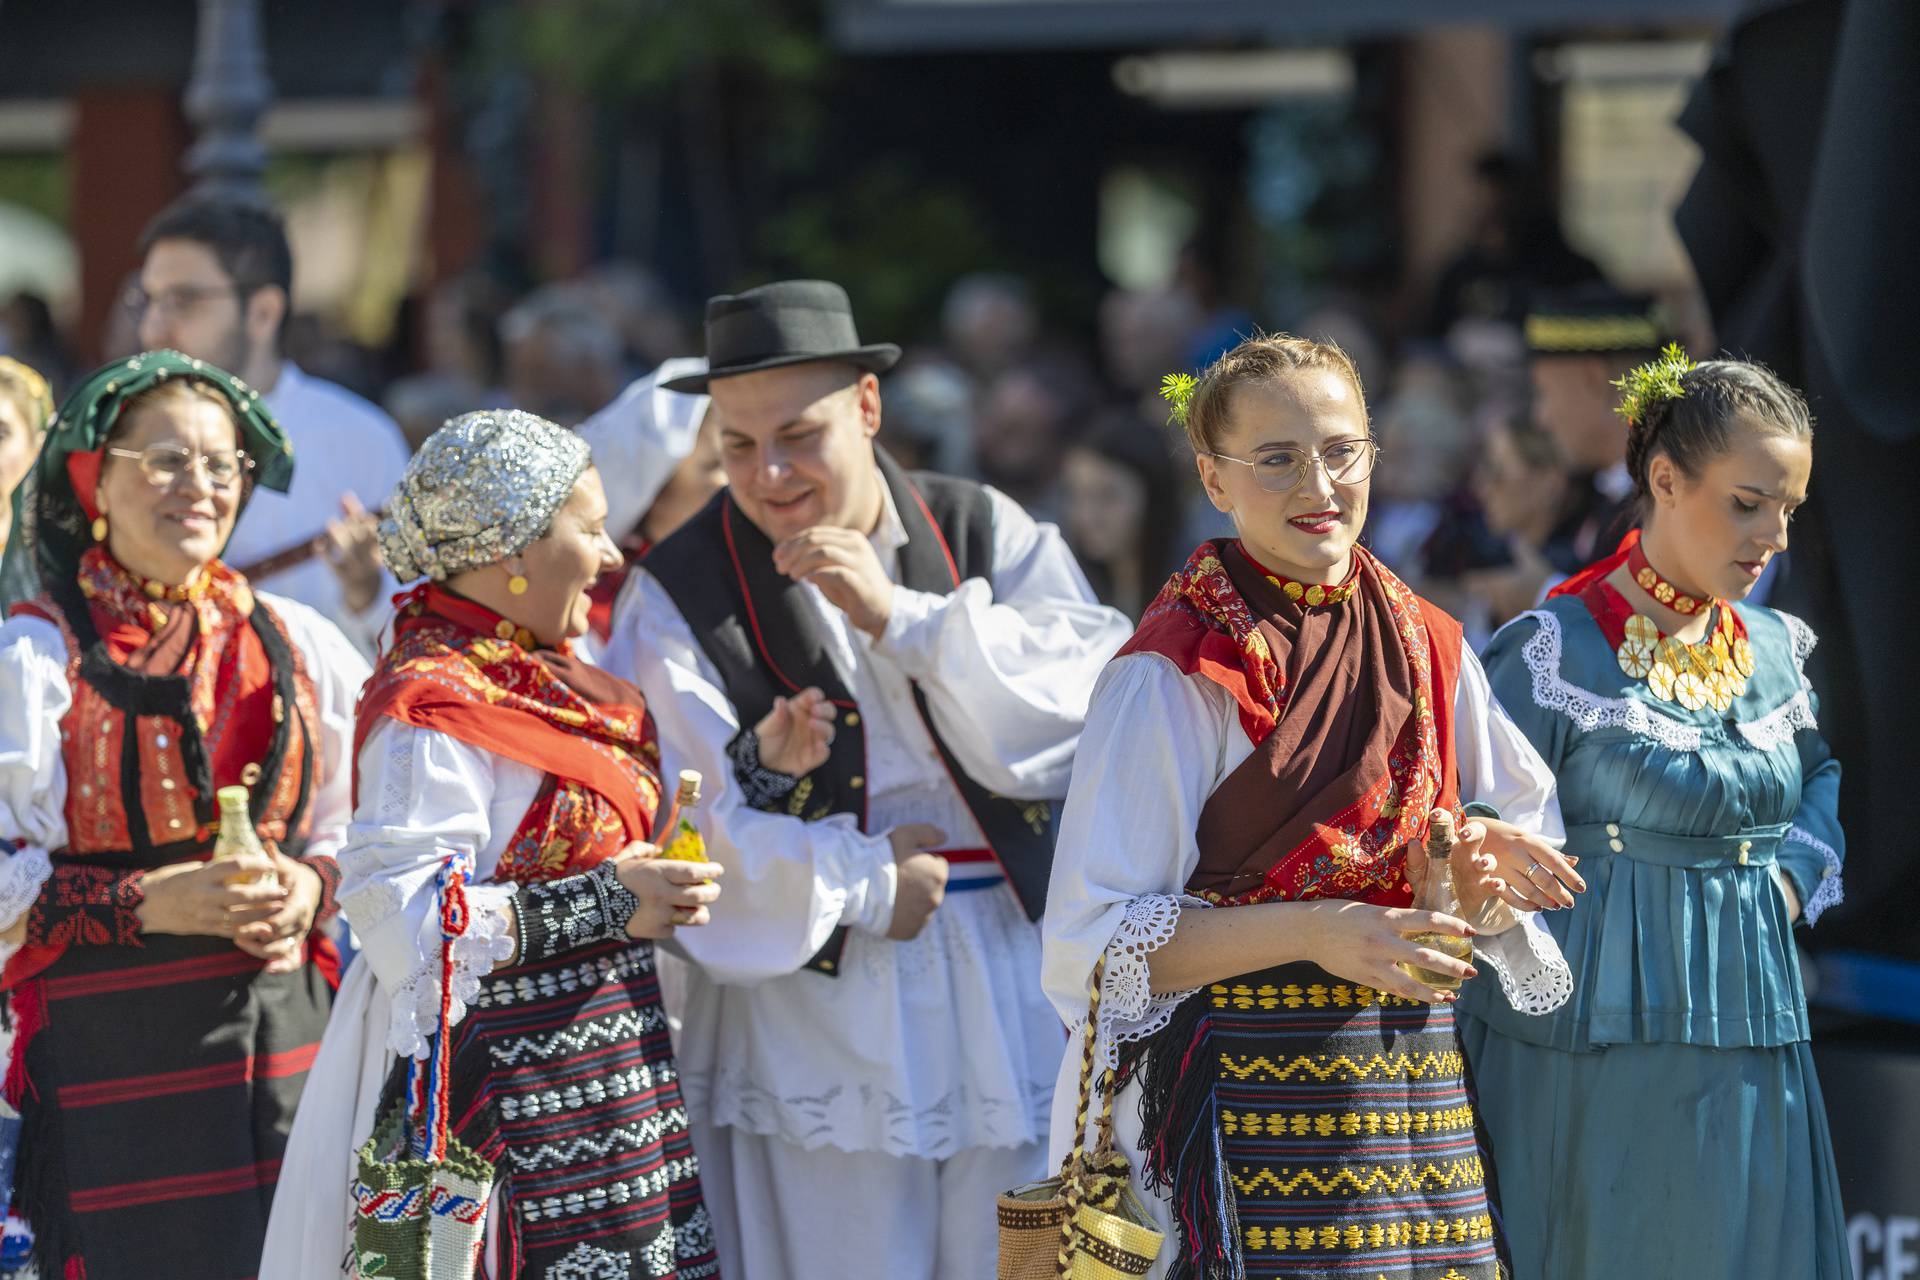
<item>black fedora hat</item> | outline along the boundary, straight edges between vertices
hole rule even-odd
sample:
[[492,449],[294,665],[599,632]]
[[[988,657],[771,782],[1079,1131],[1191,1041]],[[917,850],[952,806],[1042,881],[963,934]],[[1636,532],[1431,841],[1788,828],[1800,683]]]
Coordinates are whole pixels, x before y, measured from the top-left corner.
[[736,295],[718,295],[707,302],[705,322],[708,370],[662,383],[669,391],[705,393],[713,380],[804,363],[843,362],[877,374],[894,366],[902,352],[895,343],[860,344],[848,295],[839,285],[821,279],[772,282]]

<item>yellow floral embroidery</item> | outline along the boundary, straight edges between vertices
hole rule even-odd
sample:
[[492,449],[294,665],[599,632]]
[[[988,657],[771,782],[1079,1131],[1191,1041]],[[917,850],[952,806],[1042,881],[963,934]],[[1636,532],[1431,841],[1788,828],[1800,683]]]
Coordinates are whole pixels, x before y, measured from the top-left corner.
[[1329,1112],[1222,1112],[1222,1131],[1228,1136],[1316,1137],[1413,1136],[1472,1130],[1475,1116],[1470,1105],[1450,1108],[1415,1111]]

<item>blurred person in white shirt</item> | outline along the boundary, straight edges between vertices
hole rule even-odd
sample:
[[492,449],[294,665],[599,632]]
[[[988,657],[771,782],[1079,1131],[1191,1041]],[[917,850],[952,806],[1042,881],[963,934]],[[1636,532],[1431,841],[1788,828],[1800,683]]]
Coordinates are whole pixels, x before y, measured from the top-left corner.
[[142,267],[126,301],[139,318],[138,335],[142,348],[171,348],[229,371],[257,391],[285,432],[299,462],[288,493],[262,492],[241,518],[222,557],[262,588],[309,605],[337,624],[363,651],[370,653],[392,584],[379,565],[372,518],[364,506],[392,491],[410,456],[400,429],[386,413],[343,387],[307,374],[283,355],[282,336],[290,309],[293,257],[278,214],[258,203],[188,196],[162,211],[142,235]]

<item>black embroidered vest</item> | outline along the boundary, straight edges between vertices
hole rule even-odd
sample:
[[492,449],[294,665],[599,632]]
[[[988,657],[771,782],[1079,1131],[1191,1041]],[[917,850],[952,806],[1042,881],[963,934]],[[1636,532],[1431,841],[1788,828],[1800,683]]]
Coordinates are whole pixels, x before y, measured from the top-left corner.
[[[775,698],[818,685],[840,711],[829,760],[802,780],[776,808],[805,821],[851,813],[867,831],[867,749],[860,711],[834,663],[801,586],[772,568],[772,544],[722,490],[700,513],[649,553],[642,563],[672,598],[716,669],[742,726],[752,726],[770,710]],[[899,554],[899,580],[907,588],[945,596],[973,576],[992,582],[993,538],[991,499],[983,487],[970,481],[928,473],[908,474],[881,450],[876,458],[908,537]],[[1028,915],[1037,921],[1044,906],[1053,842],[1051,805],[1003,798],[973,780],[940,736],[922,691],[914,685],[915,704],[950,774]],[[837,972],[846,934],[842,927],[806,967],[831,975]]]

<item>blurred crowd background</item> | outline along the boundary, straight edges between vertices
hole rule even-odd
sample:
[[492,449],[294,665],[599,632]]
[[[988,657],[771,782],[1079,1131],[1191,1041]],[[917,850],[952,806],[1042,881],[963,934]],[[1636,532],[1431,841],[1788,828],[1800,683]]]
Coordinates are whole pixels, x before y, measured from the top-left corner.
[[[1364,24],[1336,6],[1107,3],[1068,5],[715,0],[697,5],[598,0],[264,4],[266,191],[286,214],[296,262],[289,358],[384,405],[415,444],[452,413],[508,402],[575,424],[664,358],[698,353],[702,298],[778,276],[822,275],[847,285],[869,340],[899,340],[910,352],[885,390],[885,443],[903,459],[988,480],[1065,529],[1104,598],[1135,615],[1187,549],[1219,530],[1154,392],[1162,374],[1196,368],[1256,326],[1338,340],[1360,363],[1387,460],[1375,488],[1374,544],[1402,573],[1464,614],[1477,637],[1533,600],[1522,568],[1547,555],[1596,467],[1533,416],[1522,327],[1529,295],[1599,283],[1659,302],[1674,334],[1702,351],[1713,341],[1671,218],[1699,157],[1673,120],[1730,6],[1722,0],[1642,4],[1540,5],[1530,24],[1498,4],[1435,27],[1430,6],[1376,4]],[[198,109],[188,85],[201,6],[186,0],[9,4],[0,43],[0,346],[63,381],[139,343],[128,298],[143,221],[181,191]]]

